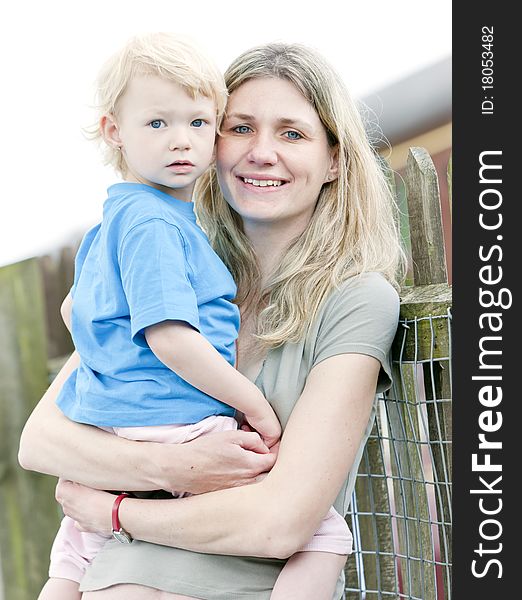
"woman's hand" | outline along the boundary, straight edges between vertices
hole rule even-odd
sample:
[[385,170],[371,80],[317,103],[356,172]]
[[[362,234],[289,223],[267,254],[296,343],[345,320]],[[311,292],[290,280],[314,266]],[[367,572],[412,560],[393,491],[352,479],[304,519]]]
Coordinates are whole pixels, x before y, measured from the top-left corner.
[[[237,487],[258,482],[265,473],[271,470],[277,458],[278,445],[274,446],[269,450],[257,433],[252,431],[239,430],[214,433],[200,437],[190,442],[176,446],[176,453],[188,453],[183,462],[188,466],[185,472],[186,484],[183,490],[195,494],[199,494],[232,487]],[[176,473],[172,472],[170,479],[167,473],[163,489],[179,489],[179,468]],[[164,444],[164,451],[169,451]],[[168,462],[165,467],[168,472]]]
[[81,531],[96,532],[111,536],[112,530],[112,524],[111,517],[112,507],[115,499],[115,495],[102,491],[93,489],[74,482],[60,479],[57,485],[55,495],[57,501],[61,504],[64,514],[76,521],[78,527]]

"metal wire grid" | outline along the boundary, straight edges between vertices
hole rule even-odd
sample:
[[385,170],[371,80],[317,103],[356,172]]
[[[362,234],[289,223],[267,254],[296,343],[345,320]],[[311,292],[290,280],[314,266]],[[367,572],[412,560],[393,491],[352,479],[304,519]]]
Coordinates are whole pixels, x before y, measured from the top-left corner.
[[[349,513],[346,517],[354,535],[354,554],[350,557],[347,572],[346,600],[376,600],[394,598],[413,600],[451,600],[451,380],[451,313],[449,309],[446,315],[402,320],[399,327],[400,351],[393,356],[394,382],[391,390],[378,401],[377,418],[362,459]],[[429,338],[420,353],[419,329],[422,325]],[[441,326],[447,330],[441,348]],[[410,349],[406,356],[405,350],[407,339]]]

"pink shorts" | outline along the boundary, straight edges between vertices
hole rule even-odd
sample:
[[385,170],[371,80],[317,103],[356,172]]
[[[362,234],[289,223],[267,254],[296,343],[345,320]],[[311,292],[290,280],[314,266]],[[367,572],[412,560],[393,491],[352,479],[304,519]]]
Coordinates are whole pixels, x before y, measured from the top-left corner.
[[[112,537],[94,533],[81,532],[77,529],[73,520],[68,517],[64,517],[51,549],[49,577],[70,579],[79,583],[86,569],[101,547]],[[158,426],[102,428],[126,439],[164,443],[184,443],[206,434],[237,429],[237,423],[234,418],[222,416],[211,416],[197,423],[186,425],[170,425]],[[312,539],[299,551],[319,551],[345,555],[352,553],[352,535],[344,518],[331,507]],[[176,498],[189,495],[185,492],[172,492]]]

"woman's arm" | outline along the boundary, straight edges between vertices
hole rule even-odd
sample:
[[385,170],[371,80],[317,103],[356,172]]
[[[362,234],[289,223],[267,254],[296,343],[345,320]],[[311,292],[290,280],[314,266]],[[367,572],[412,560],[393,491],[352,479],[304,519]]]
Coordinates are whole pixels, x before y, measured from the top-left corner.
[[66,418],[56,405],[55,400],[64,382],[79,363],[78,355],[73,353],[29,417],[21,436],[19,454],[19,462],[23,468],[73,480],[98,489],[132,490],[181,489],[195,493],[199,493],[253,482],[259,474],[271,469],[276,456],[270,453],[257,434],[241,431],[217,433],[199,438],[189,443],[173,445],[130,441],[105,432],[95,427],[76,423]]
[[67,328],[70,333],[72,333],[71,325],[72,313],[72,302],[73,302],[71,293],[69,292],[63,301],[60,308],[60,312],[63,321]]
[[[293,411],[282,438],[277,463],[264,480],[254,485],[220,491],[181,499],[148,501],[127,499],[120,505],[120,519],[123,527],[134,537],[146,541],[209,553],[279,557],[288,557],[296,551],[312,536],[326,512],[333,503],[352,465],[366,427],[374,398],[379,365],[377,359],[358,354],[344,354],[328,358],[314,367],[309,376],[304,390]],[[102,493],[63,483],[57,490],[57,497],[62,502],[65,512],[87,529],[110,531],[110,510],[114,498]]]

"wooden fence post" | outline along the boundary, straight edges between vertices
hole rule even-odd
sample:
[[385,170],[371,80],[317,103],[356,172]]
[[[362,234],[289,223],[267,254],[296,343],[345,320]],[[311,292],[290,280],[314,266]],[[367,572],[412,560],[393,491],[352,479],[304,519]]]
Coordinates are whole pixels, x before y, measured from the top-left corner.
[[[439,314],[440,309],[446,314],[451,306],[451,289],[443,284],[439,289],[434,285],[447,282],[447,276],[437,172],[429,155],[423,148],[410,148],[407,166],[408,209],[410,218],[410,230],[415,287],[408,292],[409,298],[403,294],[401,316],[406,312],[410,318]],[[436,482],[437,506],[441,562],[451,564],[451,479],[452,475],[451,452],[452,429],[451,412],[451,385],[449,348],[451,347],[447,322],[437,321],[440,331],[425,331],[423,340],[418,341],[424,348],[424,359],[430,361],[423,364],[424,381],[423,392],[426,401],[433,474]],[[447,171],[450,212],[452,205],[452,158],[450,154]],[[449,594],[451,582],[448,574],[443,583],[446,593]],[[441,347],[446,353],[446,359],[440,355]]]
[[47,255],[39,258],[39,265],[42,275],[45,299],[44,303],[48,338],[48,359],[54,359],[69,354],[73,351],[73,344],[69,333],[61,317],[60,310],[61,304],[71,287],[74,275],[74,254],[71,248],[66,247],[61,250],[59,258]]
[[0,553],[5,600],[35,600],[46,577],[50,545],[59,525],[59,510],[53,499],[55,480],[47,476],[27,472],[18,467],[17,456],[20,433],[27,418],[33,407],[48,386],[46,338],[41,276],[36,258],[0,268],[0,330],[5,341],[0,346],[0,513],[3,521],[0,530]]
[[390,429],[391,463],[396,505],[397,524],[403,592],[417,598],[425,600],[436,600],[435,591],[434,546],[429,523],[429,503],[424,481],[420,439],[421,425],[417,408],[417,374],[413,365],[394,365],[394,378],[397,382],[394,399],[387,404]]
[[[394,547],[392,531],[391,506],[386,477],[385,459],[381,442],[381,429],[379,423],[379,414],[377,414],[375,423],[363,454],[359,475],[356,482],[357,513],[358,527],[362,552],[361,559],[363,564],[365,585],[367,590],[389,591],[397,589],[397,573],[394,556]],[[351,556],[348,560],[345,573],[348,587],[355,587],[358,579],[355,563],[355,558]],[[359,598],[359,594],[348,592],[346,598],[352,600]]]
[[437,172],[427,151],[422,148],[412,147],[409,151],[406,174],[406,182],[414,278],[414,285],[424,285],[442,283],[447,281],[446,265]]
[[[401,307],[401,318],[408,326],[395,338],[392,353],[394,358],[395,382],[392,395],[387,402],[388,418],[390,425],[392,452],[392,469],[397,507],[400,552],[407,559],[400,559],[404,593],[426,600],[437,600],[436,560],[442,565],[451,564],[451,397],[449,373],[450,335],[448,310],[451,306],[451,288],[446,283],[403,289]],[[445,566],[442,581],[445,599],[450,597],[451,583],[449,566]],[[440,543],[440,558],[434,552]]]
[[450,154],[448,162],[447,173],[448,195],[448,199],[450,211],[450,217],[452,217],[452,154]]

